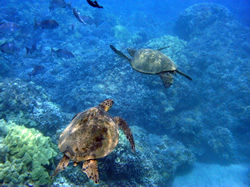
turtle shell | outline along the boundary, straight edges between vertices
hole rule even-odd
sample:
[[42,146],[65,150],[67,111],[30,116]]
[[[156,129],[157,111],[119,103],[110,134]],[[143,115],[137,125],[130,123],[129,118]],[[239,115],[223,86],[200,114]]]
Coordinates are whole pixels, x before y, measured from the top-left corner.
[[106,111],[99,107],[94,107],[87,110],[76,115],[76,116],[62,133],[60,136],[58,146],[61,152],[63,153],[75,162],[79,162],[84,160],[95,159],[104,157],[113,151],[117,144],[119,139],[119,133],[118,126],[113,119]]
[[141,49],[136,51],[131,61],[131,64],[134,69],[140,72],[150,74],[156,74],[167,71],[174,71],[178,68],[177,67],[172,60],[165,55],[159,51],[150,49]]

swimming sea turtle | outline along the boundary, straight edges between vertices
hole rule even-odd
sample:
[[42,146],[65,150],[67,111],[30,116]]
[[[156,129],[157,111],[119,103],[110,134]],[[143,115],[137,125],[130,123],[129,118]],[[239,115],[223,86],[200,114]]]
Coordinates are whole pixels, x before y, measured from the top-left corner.
[[126,59],[130,62],[130,64],[136,71],[147,74],[159,74],[160,77],[165,87],[168,88],[172,85],[173,81],[173,74],[178,73],[186,77],[187,79],[192,80],[191,77],[190,77],[179,70],[174,62],[168,57],[159,51],[168,47],[161,48],[157,50],[147,49],[139,49],[139,50],[128,48],[127,50],[132,59],[131,59],[124,54],[120,51],[115,48],[114,46],[110,45],[110,48],[117,54],[121,57],[125,58]]
[[125,134],[130,143],[133,152],[135,152],[135,145],[133,136],[131,131],[129,127],[125,121],[121,117],[116,117],[112,118],[108,113],[108,111],[114,103],[112,99],[106,99],[97,106],[89,109],[83,112],[76,114],[70,123],[60,136],[58,146],[60,150],[64,155],[63,157],[57,166],[52,176],[53,177],[66,168],[71,158],[74,162],[75,167],[79,162],[84,161],[82,167],[82,171],[91,179],[96,183],[99,183],[99,175],[98,170],[97,159],[104,157],[113,151],[118,143],[119,137],[119,133],[118,126]]

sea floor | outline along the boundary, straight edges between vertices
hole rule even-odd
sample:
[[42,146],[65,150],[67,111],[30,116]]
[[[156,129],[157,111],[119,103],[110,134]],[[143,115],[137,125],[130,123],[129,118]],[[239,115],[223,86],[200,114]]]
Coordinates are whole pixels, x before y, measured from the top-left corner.
[[235,165],[237,164],[227,165],[208,164],[200,163],[196,163],[193,168],[192,171],[187,173],[180,176],[176,176],[173,182],[172,187],[249,187],[250,185],[250,175],[249,166],[245,165]]

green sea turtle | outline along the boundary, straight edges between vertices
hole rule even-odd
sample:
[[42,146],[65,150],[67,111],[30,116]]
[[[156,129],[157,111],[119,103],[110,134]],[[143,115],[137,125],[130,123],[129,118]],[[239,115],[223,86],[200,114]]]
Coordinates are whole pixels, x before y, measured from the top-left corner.
[[79,162],[84,161],[82,167],[82,171],[87,174],[88,177],[96,183],[99,183],[99,175],[98,170],[97,159],[104,157],[113,151],[118,143],[119,137],[119,133],[118,126],[125,134],[130,143],[133,152],[135,152],[135,145],[133,136],[131,131],[128,125],[122,118],[118,117],[113,118],[108,114],[108,110],[111,108],[114,103],[112,99],[106,99],[97,106],[89,109],[83,112],[76,114],[70,123],[60,136],[58,146],[60,150],[64,155],[63,157],[57,166],[52,176],[53,177],[66,168],[70,160],[73,160],[75,167]]
[[191,77],[190,77],[179,70],[174,62],[168,57],[159,51],[168,47],[161,48],[157,50],[147,49],[139,49],[139,50],[128,48],[127,50],[132,59],[131,59],[124,54],[120,51],[115,48],[114,46],[110,45],[110,48],[118,55],[123,58],[127,59],[130,63],[130,64],[136,71],[147,74],[159,74],[160,77],[165,87],[168,88],[173,84],[173,74],[178,73],[186,77],[187,79],[192,80]]

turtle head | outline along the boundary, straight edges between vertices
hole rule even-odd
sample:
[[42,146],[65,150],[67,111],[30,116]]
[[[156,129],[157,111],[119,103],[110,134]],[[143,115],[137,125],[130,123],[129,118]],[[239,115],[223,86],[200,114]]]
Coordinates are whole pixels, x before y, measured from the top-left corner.
[[105,100],[99,104],[99,107],[103,108],[106,112],[107,111],[111,108],[114,103],[115,102],[111,99],[107,99]]
[[130,56],[133,57],[135,56],[136,50],[137,49],[128,48],[127,50]]

